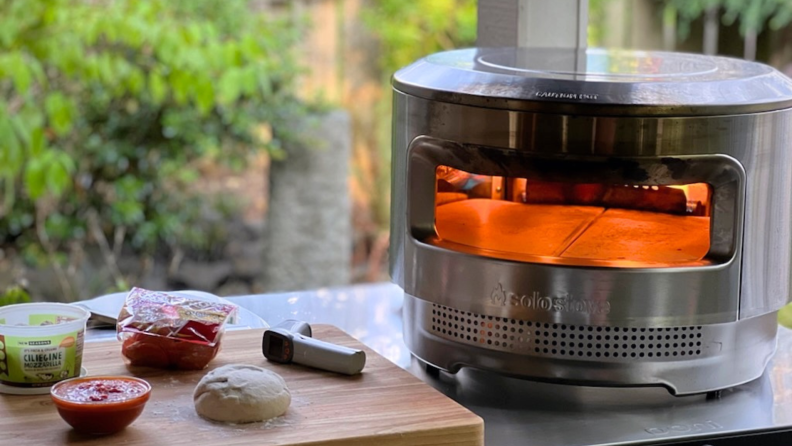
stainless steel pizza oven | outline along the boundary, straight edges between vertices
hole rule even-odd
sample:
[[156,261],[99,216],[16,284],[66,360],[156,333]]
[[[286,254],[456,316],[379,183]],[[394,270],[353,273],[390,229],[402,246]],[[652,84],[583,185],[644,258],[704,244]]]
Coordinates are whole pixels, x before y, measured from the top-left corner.
[[498,48],[457,50],[429,56],[395,74],[392,170],[391,276],[405,291],[404,336],[413,354],[432,366],[452,372],[466,366],[533,379],[612,386],[663,385],[676,395],[705,392],[737,385],[759,377],[775,349],[776,311],[788,301],[791,277],[792,179],[792,81],[768,66],[739,60],[676,53]]

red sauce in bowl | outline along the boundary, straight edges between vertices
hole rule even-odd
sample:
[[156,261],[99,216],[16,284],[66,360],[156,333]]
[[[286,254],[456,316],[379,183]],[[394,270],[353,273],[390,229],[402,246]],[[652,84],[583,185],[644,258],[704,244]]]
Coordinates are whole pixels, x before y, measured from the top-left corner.
[[150,396],[151,386],[145,381],[137,378],[121,376],[99,376],[75,378],[62,381],[53,386],[50,393],[61,417],[77,431],[92,434],[109,434],[122,430],[133,422],[141,413]]

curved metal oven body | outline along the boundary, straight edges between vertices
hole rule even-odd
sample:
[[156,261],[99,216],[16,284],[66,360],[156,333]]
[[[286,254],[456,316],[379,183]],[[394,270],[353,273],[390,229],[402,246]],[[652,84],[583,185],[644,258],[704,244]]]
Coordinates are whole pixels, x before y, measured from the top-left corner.
[[[564,90],[567,98],[581,98],[582,103],[544,101],[526,99],[528,88],[523,84],[520,98],[457,95],[430,87],[416,88],[409,69],[394,81],[390,270],[393,281],[405,289],[405,340],[419,359],[451,372],[466,365],[529,378],[613,385],[665,385],[677,394],[702,392],[742,383],[760,376],[775,347],[775,312],[789,300],[792,277],[792,151],[792,111],[781,101],[751,108],[665,106],[653,109],[640,102],[632,115],[628,103],[597,105],[595,86],[607,93],[607,84],[585,83],[586,96],[569,94],[570,85],[549,80],[532,94]],[[718,261],[707,265],[658,268],[616,268],[508,260],[482,256],[470,251],[440,247],[426,242],[436,235],[434,208],[435,169],[441,165],[490,174],[512,175],[573,172],[578,176],[603,170],[608,181],[623,177],[638,185],[670,185],[698,179],[715,187],[710,252]]]

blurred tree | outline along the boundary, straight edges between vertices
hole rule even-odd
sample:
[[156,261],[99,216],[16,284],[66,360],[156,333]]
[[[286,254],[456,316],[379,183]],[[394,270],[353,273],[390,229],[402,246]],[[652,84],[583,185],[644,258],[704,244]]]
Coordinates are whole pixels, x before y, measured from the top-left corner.
[[107,238],[148,253],[181,243],[201,247],[207,238],[199,222],[203,202],[191,191],[199,176],[194,165],[200,158],[241,165],[251,152],[264,149],[280,155],[279,140],[261,136],[257,129],[265,122],[275,127],[301,108],[292,95],[292,81],[299,71],[290,52],[299,31],[289,20],[269,18],[251,11],[248,0],[126,0],[102,1],[44,0],[0,0],[0,198],[0,245],[26,246],[29,258],[44,258],[58,266],[64,244],[94,242],[108,252]]
[[378,40],[380,57],[378,63],[382,79],[382,97],[377,107],[377,145],[370,148],[372,162],[366,164],[367,173],[355,168],[356,180],[372,191],[368,205],[373,216],[374,224],[379,228],[377,233],[367,235],[372,239],[372,246],[368,261],[368,280],[376,280],[384,266],[387,250],[390,207],[391,102],[392,98],[390,78],[395,71],[427,55],[443,50],[473,46],[476,38],[477,10],[475,0],[419,0],[413,1],[391,0],[370,0],[363,14],[364,22]]
[[[380,50],[379,66],[383,77],[383,90],[390,92],[390,78],[395,71],[425,56],[435,52],[474,45],[476,36],[477,10],[475,0],[423,0],[413,1],[391,0],[372,0],[364,14],[365,22],[379,40]],[[391,94],[384,94],[378,112],[380,116],[379,147],[376,148],[380,183],[375,186],[379,192],[374,206],[378,222],[384,230],[389,224],[390,156]]]
[[[692,22],[704,16],[705,22],[704,53],[709,54],[717,53],[717,16],[722,12],[721,19],[724,24],[731,25],[738,21],[740,32],[745,41],[744,55],[746,59],[753,60],[756,55],[756,37],[767,26],[774,30],[782,28],[792,21],[792,0],[666,0],[666,11],[676,11],[679,36],[683,41],[688,36]],[[672,18],[670,14],[664,14],[664,17]]]
[[722,5],[725,0],[666,0],[665,4],[666,12],[664,12],[664,19],[669,20],[674,20],[677,24],[677,32],[681,41],[687,39],[690,33],[690,26],[692,22],[700,18],[708,12],[706,11],[718,10]]
[[385,76],[389,78],[394,71],[411,63],[419,58],[438,51],[474,45],[476,34],[477,2],[473,0],[422,0],[407,2],[396,0],[373,0],[369,9],[364,17],[367,23],[380,40],[381,48],[380,66]]
[[0,293],[0,306],[12,305],[13,304],[27,303],[31,301],[30,297],[27,291],[19,285],[11,287]]
[[603,43],[604,32],[606,31],[602,25],[603,21],[603,13],[604,15],[603,3],[608,0],[589,0],[589,19],[587,29],[587,45],[591,47],[597,47],[602,45]]

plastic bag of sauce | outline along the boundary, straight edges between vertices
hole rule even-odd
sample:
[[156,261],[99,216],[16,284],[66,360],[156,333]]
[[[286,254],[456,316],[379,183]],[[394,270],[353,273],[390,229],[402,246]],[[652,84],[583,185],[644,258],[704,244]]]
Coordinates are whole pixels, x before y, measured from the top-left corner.
[[128,294],[118,317],[117,336],[122,342],[122,353],[131,366],[146,366],[160,368],[172,368],[184,370],[199,370],[205,368],[219,351],[225,323],[237,313],[237,306],[229,303],[180,296],[166,293],[134,288]]

